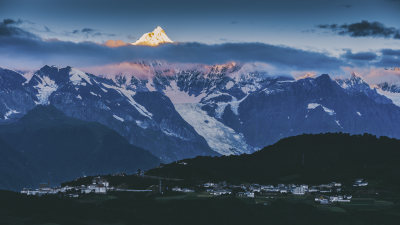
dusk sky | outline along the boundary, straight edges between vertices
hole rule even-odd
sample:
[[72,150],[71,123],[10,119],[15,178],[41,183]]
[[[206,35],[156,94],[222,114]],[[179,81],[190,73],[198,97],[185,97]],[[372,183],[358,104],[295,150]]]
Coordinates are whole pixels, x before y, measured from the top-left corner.
[[[15,27],[36,36],[41,42],[35,45],[58,45],[54,42],[93,42],[100,45],[108,40],[121,40],[125,42],[134,42],[144,33],[152,31],[156,26],[161,26],[172,40],[179,43],[196,42],[209,49],[218,44],[233,43],[237,45],[253,43],[266,44],[261,47],[287,47],[329,57],[321,60],[333,66],[359,66],[367,61],[379,67],[387,66],[392,67],[398,66],[400,59],[400,0],[367,0],[363,1],[351,0],[309,0],[303,1],[291,0],[269,1],[247,0],[232,1],[220,0],[189,1],[177,0],[163,1],[159,0],[147,1],[71,0],[67,1],[31,0],[0,0],[0,12],[3,28]],[[0,46],[4,50],[0,57],[9,59],[19,49],[27,49],[21,46],[9,47],[16,42],[9,40],[7,46]],[[247,61],[268,61],[269,58],[250,57]],[[143,53],[141,49],[134,54],[147,54],[146,58],[151,58],[151,53]],[[215,63],[237,59],[232,57],[215,61]],[[98,63],[113,63],[115,62],[102,59]],[[394,51],[394,54],[385,54],[384,49]],[[5,19],[11,19],[15,23],[5,24]],[[202,63],[213,63],[213,61],[198,59]],[[4,51],[15,51],[6,56]],[[123,56],[118,61],[127,61]],[[45,46],[45,53],[51,47]],[[173,60],[180,61],[180,57],[173,58]],[[3,31],[0,36],[6,38]],[[194,57],[190,62],[198,61]],[[28,55],[39,50],[32,50]],[[332,63],[335,59],[342,61]],[[47,63],[44,56],[42,62]],[[307,67],[299,69],[313,69]]]

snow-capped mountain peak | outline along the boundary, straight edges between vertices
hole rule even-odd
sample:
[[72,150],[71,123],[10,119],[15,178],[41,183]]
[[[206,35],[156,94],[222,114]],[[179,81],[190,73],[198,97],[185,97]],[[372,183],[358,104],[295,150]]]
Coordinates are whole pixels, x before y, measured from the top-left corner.
[[353,72],[352,71],[350,80],[357,81],[361,83],[365,82],[362,77],[362,76],[356,73],[357,72]]
[[[355,89],[359,91],[359,90],[364,89],[369,89],[369,85],[364,81],[362,77],[354,72],[352,72],[350,78],[346,79],[336,79],[336,82],[343,88],[348,90],[351,89]],[[360,84],[363,88],[360,89]]]
[[351,75],[352,78],[359,77],[360,77],[362,76],[356,73],[357,72],[352,72]]
[[153,46],[157,46],[161,44],[168,43],[173,43],[173,41],[169,39],[164,30],[159,26],[157,26],[152,32],[146,33],[141,36],[142,37],[135,42],[131,44],[134,45],[140,45]]

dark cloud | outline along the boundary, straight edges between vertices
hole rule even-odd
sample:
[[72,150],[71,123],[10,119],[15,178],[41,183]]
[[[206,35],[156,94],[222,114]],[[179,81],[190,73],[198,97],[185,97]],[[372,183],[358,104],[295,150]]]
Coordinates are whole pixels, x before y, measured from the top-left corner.
[[33,38],[37,38],[37,36],[33,34],[18,27],[22,22],[21,20],[16,20],[18,21],[11,19],[5,19],[1,22],[0,23],[0,37],[8,36],[12,36],[17,37],[17,36],[22,37]]
[[388,49],[382,49],[376,52],[360,52],[354,53],[350,50],[346,50],[346,52],[340,56],[341,59],[346,62],[353,66],[358,66],[358,67],[362,66],[385,67],[399,67],[400,65],[400,50]]
[[346,8],[348,9],[353,7],[353,5],[349,4],[343,4],[345,5],[341,5],[341,7]]
[[80,31],[83,33],[92,33],[96,30],[89,28],[84,28]]
[[213,45],[209,45],[197,43],[185,43],[169,44],[157,47],[137,46],[126,46],[115,48],[111,48],[90,42],[83,42],[79,43],[60,41],[46,41],[21,37],[0,37],[0,58],[7,57],[11,57],[17,62],[21,62],[21,59],[34,61],[40,59],[40,63],[59,65],[85,66],[100,65],[108,63],[116,63],[125,61],[146,60],[164,60],[172,62],[189,63],[204,63],[208,64],[223,63],[230,61],[248,62],[252,62],[256,61],[269,63],[273,65],[299,70],[306,70],[311,69],[320,70],[335,70],[342,66],[343,62],[336,58],[327,56],[321,53],[306,51],[287,47],[277,46],[259,43],[233,43]]
[[350,60],[356,60],[369,61],[377,59],[377,54],[373,52],[364,52],[352,53],[352,51],[351,50],[347,50],[345,54],[342,55],[343,58]]
[[388,49],[384,49],[381,51],[383,55],[390,56],[396,56],[400,57],[400,50]]
[[[72,42],[56,40],[44,40],[18,27],[20,22],[8,19],[0,22],[0,62],[10,67],[28,66],[37,67],[47,64],[65,66],[87,67],[124,62],[146,60],[162,60],[179,63],[199,63],[212,64],[225,63],[231,61],[244,62],[264,62],[285,70],[311,70],[328,72],[340,70],[340,66],[353,66],[368,65],[380,67],[392,67],[400,65],[400,50],[386,49],[376,52],[360,52],[354,53],[350,50],[346,50],[339,58],[332,57],[325,54],[282,46],[278,46],[260,43],[230,43],[209,45],[198,43],[180,43],[168,44],[156,47],[138,46],[130,45],[112,48],[91,42]],[[89,28],[84,28],[75,32],[80,33],[88,33],[94,36],[99,31]],[[333,25],[325,25],[331,27],[338,27]]]
[[400,67],[400,50],[386,49],[384,49],[380,51],[381,53],[380,59],[375,65],[379,67]]
[[349,49],[347,49],[345,53],[340,56],[343,60],[354,66],[360,67],[365,66],[371,65],[377,62],[375,61],[378,60],[378,55],[374,52],[360,52],[354,53]]
[[110,37],[115,36],[115,34],[101,32],[95,29],[89,28],[83,28],[79,30],[77,29],[76,29],[69,33],[76,35],[83,35],[88,38],[91,37],[101,36],[105,36]]
[[399,67],[400,65],[400,57],[396,56],[391,56],[383,55],[380,60],[379,62],[375,63],[375,66],[380,67]]
[[52,32],[50,28],[46,26],[44,26],[45,33],[46,32],[51,33]]
[[270,45],[259,43],[230,43],[215,45],[208,45],[196,43],[184,43],[186,44],[171,45],[167,45],[158,50],[166,59],[170,58],[174,58],[178,61],[182,61],[189,60],[194,62],[211,63],[222,63],[228,61],[237,61],[248,62],[255,61],[266,62],[274,65],[290,67],[294,69],[336,69],[343,63],[336,58],[330,57],[323,54],[314,52],[301,50],[287,47]]
[[71,32],[74,34],[81,34],[79,33],[87,34],[91,34],[95,32],[95,30],[91,28],[83,28],[80,30],[76,29]]
[[337,24],[324,24],[318,25],[319,28],[332,30],[340,35],[346,35],[354,37],[380,37],[387,38],[400,39],[400,30],[393,27],[387,27],[383,24],[378,22],[369,22],[365,20],[358,23],[346,24],[339,25]]
[[4,19],[2,23],[5,25],[18,25],[22,23],[22,20],[18,20],[16,21],[12,19],[7,18],[5,19]]
[[314,33],[317,31],[314,29],[306,29],[301,31],[303,33]]
[[[31,61],[39,61],[46,64],[62,65],[83,66],[101,65],[107,63],[117,63],[125,61],[146,60],[163,60],[182,63],[205,63],[209,64],[220,63],[231,61],[250,62],[257,61],[294,69],[336,69],[344,64],[339,59],[327,56],[321,53],[301,50],[287,47],[277,46],[259,43],[232,43],[213,45],[209,45],[198,43],[180,43],[163,45],[158,47],[136,46],[131,45],[115,48],[111,48],[91,42],[82,42],[78,43],[56,40],[43,40],[16,26],[18,22],[8,19],[0,23],[0,27],[3,35],[0,35],[0,59],[14,60],[14,62]],[[85,28],[71,32],[76,33],[92,35],[101,35],[97,30],[89,28]]]

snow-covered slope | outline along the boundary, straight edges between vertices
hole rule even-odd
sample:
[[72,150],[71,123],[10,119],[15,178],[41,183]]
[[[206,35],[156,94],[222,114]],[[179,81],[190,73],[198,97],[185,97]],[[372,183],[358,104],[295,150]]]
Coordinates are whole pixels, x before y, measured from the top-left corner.
[[400,93],[398,92],[396,92],[386,91],[379,88],[376,89],[378,93],[390,99],[391,101],[392,99],[393,104],[394,104],[400,107]]
[[201,104],[191,103],[185,103],[183,104],[175,104],[175,108],[179,113],[187,122],[193,126],[197,133],[204,137],[211,148],[217,152],[223,155],[239,154],[246,153],[252,153],[255,149],[247,144],[242,134],[236,132],[231,128],[225,125],[219,121],[215,118],[210,116],[206,112],[201,109]]
[[383,82],[376,85],[374,85],[374,87],[378,93],[392,100],[393,104],[400,106],[400,82],[390,82],[392,83],[387,82]]

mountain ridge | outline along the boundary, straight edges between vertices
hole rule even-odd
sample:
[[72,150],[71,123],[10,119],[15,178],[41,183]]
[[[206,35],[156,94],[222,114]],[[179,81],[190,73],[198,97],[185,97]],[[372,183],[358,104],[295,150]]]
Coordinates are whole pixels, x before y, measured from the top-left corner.
[[[181,67],[160,62],[140,62],[151,67],[155,75],[146,78],[124,75],[113,76],[113,79],[92,75],[70,67],[60,68],[47,66],[36,72],[29,81],[17,77],[12,87],[16,91],[0,93],[0,123],[6,123],[18,119],[37,104],[51,104],[69,116],[87,121],[98,122],[115,130],[129,140],[133,144],[149,150],[163,161],[168,162],[200,155],[222,155],[250,153],[285,137],[298,135],[303,133],[342,132],[354,134],[371,133],[379,136],[400,137],[400,130],[395,124],[400,122],[400,108],[378,90],[371,87],[358,76],[342,79],[333,79],[328,75],[324,75],[296,80],[284,75],[272,75],[255,67],[233,63],[209,66]],[[13,76],[3,76],[7,80],[17,76],[12,71]]]

